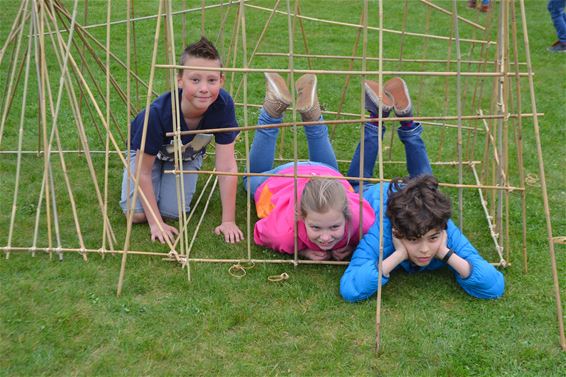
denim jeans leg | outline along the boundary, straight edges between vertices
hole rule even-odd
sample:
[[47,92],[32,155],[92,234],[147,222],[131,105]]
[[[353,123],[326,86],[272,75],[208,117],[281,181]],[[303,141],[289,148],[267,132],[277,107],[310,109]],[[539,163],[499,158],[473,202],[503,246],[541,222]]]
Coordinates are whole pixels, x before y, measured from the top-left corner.
[[[128,177],[127,169],[124,167],[123,174],[120,205],[123,212],[126,213],[129,209],[127,208],[128,198],[129,198],[131,207],[131,200],[133,199],[135,182],[132,178]],[[161,161],[156,158],[152,168],[152,182],[156,201],[159,196],[161,183]],[[130,155],[130,169],[131,175],[135,177],[136,171],[136,151],[129,151]],[[136,202],[132,209],[136,213],[143,213],[144,211],[141,201],[141,196],[138,191]],[[129,193],[128,190],[128,184],[129,186]]]
[[[364,153],[363,176],[365,178],[372,178],[374,171],[378,153],[378,126],[371,123],[364,123]],[[351,177],[355,177],[359,176],[361,147],[361,143],[358,143],[350,164],[347,176]],[[357,190],[357,186],[359,186],[359,180],[349,180],[350,184]],[[384,124],[382,130],[382,137],[384,136],[386,128]]]
[[421,137],[423,131],[423,127],[419,122],[415,122],[413,127],[407,130],[400,127],[398,129],[398,136],[404,145],[405,149],[407,167],[410,177],[414,177],[425,174],[432,175],[432,170],[427,153],[426,147]]
[[[166,170],[175,170],[175,163],[171,161],[162,163],[161,180],[161,186],[157,197],[160,214],[164,217],[175,219],[179,218],[178,202],[177,197],[177,186],[176,175],[163,172]],[[184,209],[185,213],[189,213],[191,201],[196,190],[196,186],[198,179],[198,174],[182,174],[185,206]],[[202,155],[197,155],[192,161],[183,161],[182,170],[201,170],[203,159]]]
[[564,11],[566,4],[566,0],[549,0],[547,6],[549,12],[553,23],[556,30],[557,36],[560,42],[566,42],[566,14]]
[[[309,160],[315,162],[320,162],[330,166],[338,171],[338,167],[335,153],[329,139],[327,126],[324,123],[319,125],[309,126],[304,126],[304,131],[306,135],[308,146],[309,156]],[[322,115],[319,120],[323,120]]]
[[[255,131],[254,139],[251,146],[249,156],[251,173],[262,173],[272,169],[274,161],[276,144],[279,132],[279,128],[262,128]],[[258,125],[277,124],[282,122],[282,118],[272,118],[262,107],[258,120]],[[264,181],[266,177],[250,177],[252,187],[257,187],[262,183],[256,181]],[[243,181],[244,189],[247,189],[247,177],[243,177]],[[255,192],[252,188],[252,195]]]

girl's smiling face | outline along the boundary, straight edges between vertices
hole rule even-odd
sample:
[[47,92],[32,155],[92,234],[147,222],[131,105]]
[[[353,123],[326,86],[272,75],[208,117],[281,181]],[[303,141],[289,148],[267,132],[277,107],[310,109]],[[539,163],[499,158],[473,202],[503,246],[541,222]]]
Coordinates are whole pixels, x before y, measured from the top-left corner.
[[321,250],[331,250],[344,236],[346,221],[344,214],[336,209],[330,209],[324,213],[319,213],[311,210],[304,219],[305,227],[309,240],[317,245]]

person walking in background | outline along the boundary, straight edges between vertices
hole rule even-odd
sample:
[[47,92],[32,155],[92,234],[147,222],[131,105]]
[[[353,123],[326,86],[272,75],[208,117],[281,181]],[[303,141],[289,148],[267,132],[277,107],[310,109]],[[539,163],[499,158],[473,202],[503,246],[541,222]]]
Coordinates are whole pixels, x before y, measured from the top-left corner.
[[566,14],[564,11],[566,4],[566,0],[549,0],[547,6],[549,12],[554,26],[555,27],[558,40],[554,44],[548,48],[548,51],[553,52],[566,52]]
[[[481,13],[482,12],[485,13],[489,12],[490,8],[490,0],[481,0],[481,4],[479,9]],[[477,0],[468,0],[468,7],[471,8],[477,8]]]

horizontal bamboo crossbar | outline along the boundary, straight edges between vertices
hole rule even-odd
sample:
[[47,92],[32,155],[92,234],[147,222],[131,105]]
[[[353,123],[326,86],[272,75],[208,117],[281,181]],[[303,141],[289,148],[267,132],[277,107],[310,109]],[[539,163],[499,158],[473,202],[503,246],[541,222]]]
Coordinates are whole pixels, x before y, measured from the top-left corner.
[[[365,57],[361,56],[341,55],[306,54],[295,53],[291,54],[293,58],[302,58],[309,59],[311,58],[325,60],[331,59],[338,60],[362,60],[379,62],[377,61],[381,60],[377,57],[373,57],[369,56]],[[401,58],[383,58],[382,61],[387,62],[396,62],[419,63],[427,63],[440,64],[455,63],[459,60],[433,59],[429,59],[407,58],[403,57]],[[271,52],[256,52],[255,56],[276,57],[290,57],[291,53]],[[496,61],[486,60],[468,60],[462,59],[459,63],[466,64],[477,64],[496,65]],[[518,66],[526,66],[526,62],[519,62]],[[514,62],[510,62],[510,66],[515,66]]]
[[[172,169],[162,171],[167,174],[199,174],[203,175],[210,174],[223,176],[260,177],[268,177],[309,178],[313,179],[313,175],[274,174],[264,173],[254,173],[226,172],[203,170],[181,170]],[[438,184],[443,187],[458,188],[480,188],[512,192],[517,191],[524,191],[525,188],[510,186],[500,186],[476,184],[466,184],[446,183],[442,182]],[[343,176],[317,175],[316,178],[321,179],[331,179],[336,180],[341,179],[352,180],[356,180],[374,183],[384,182],[388,182],[390,179],[371,178]]]
[[[16,247],[13,246],[0,248],[6,252],[25,252],[66,253],[88,253],[104,255],[107,254],[122,254],[146,256],[152,256],[161,257],[168,260],[171,260],[168,253],[164,252],[151,252],[132,250],[114,250],[92,249],[88,248],[84,249],[76,248],[30,247]],[[349,265],[348,261],[318,261],[298,259],[299,260],[289,259],[252,259],[230,258],[191,258],[188,259],[189,262],[212,263],[247,263],[282,264],[297,265],[301,264],[310,265]],[[500,266],[499,262],[489,263],[495,266]]]
[[[497,119],[515,118],[519,117],[524,118],[533,117],[533,114],[527,113],[522,114],[490,115],[449,116],[407,117],[372,118],[370,118],[351,120],[324,120],[308,122],[285,122],[277,124],[248,126],[238,127],[237,130],[242,131],[254,130],[262,128],[279,128],[292,127],[296,125],[308,126],[313,125],[326,124],[328,125],[351,124],[367,122],[378,122],[380,119],[382,122],[391,121],[406,121],[411,120],[415,121],[438,120],[460,120]],[[191,131],[176,131],[165,133],[169,137],[180,136],[203,133],[203,130],[193,130]],[[215,133],[232,132],[232,129],[220,128],[214,129],[207,129],[205,133]],[[537,116],[543,116],[543,113],[538,113]]]
[[[156,64],[155,68],[180,70],[181,69],[208,71],[216,71],[242,73],[263,73],[267,72],[280,73],[291,73],[300,74],[341,75],[366,76],[377,75],[379,72],[375,70],[333,70],[299,69],[267,68],[239,68],[231,67],[213,68],[197,66],[164,64]],[[380,71],[383,76],[427,76],[450,77],[529,77],[529,72],[452,72],[446,71]]]

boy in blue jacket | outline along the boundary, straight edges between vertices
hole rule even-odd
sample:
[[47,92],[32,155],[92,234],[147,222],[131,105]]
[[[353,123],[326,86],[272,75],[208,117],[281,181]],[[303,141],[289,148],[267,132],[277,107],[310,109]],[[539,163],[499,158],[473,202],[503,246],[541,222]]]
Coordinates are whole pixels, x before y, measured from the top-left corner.
[[[424,142],[421,137],[422,127],[418,122],[404,121],[398,131],[399,136],[404,145],[410,177],[405,179],[396,179],[391,183],[383,183],[383,207],[386,212],[383,218],[383,239],[382,286],[389,282],[391,272],[401,268],[410,273],[437,269],[447,267],[453,271],[457,282],[467,293],[477,298],[494,299],[502,296],[504,291],[503,274],[481,257],[477,251],[450,219],[451,209],[450,199],[438,190],[438,181],[433,177]],[[355,302],[369,298],[376,293],[378,284],[379,222],[377,220],[360,242],[340,282],[340,293],[346,301]],[[382,92],[377,83],[369,81],[365,82],[366,98],[366,107],[372,118],[377,117],[380,107],[385,118],[393,108],[397,117],[412,117],[412,108],[408,90],[403,79],[395,78],[386,82]],[[370,204],[379,219],[380,201],[380,185],[373,185],[364,190],[364,197]],[[370,177],[374,167],[364,166],[364,177]]]

